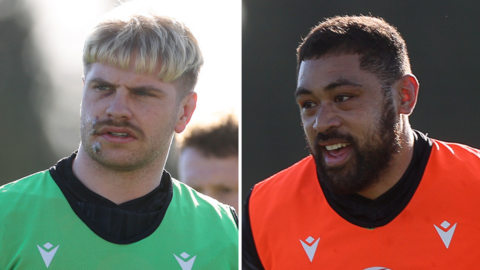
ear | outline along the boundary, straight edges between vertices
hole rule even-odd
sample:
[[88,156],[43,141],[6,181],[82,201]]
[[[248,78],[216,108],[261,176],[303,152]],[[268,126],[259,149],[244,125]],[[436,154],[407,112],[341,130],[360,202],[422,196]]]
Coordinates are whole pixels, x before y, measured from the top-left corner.
[[419,88],[419,82],[413,74],[409,74],[402,77],[399,81],[398,89],[399,99],[400,103],[398,109],[400,114],[410,115],[413,111],[417,101]]
[[197,98],[197,94],[195,92],[191,92],[182,99],[179,106],[179,117],[176,124],[175,129],[174,129],[176,133],[180,133],[184,131],[187,125],[190,121],[194,111],[196,107]]

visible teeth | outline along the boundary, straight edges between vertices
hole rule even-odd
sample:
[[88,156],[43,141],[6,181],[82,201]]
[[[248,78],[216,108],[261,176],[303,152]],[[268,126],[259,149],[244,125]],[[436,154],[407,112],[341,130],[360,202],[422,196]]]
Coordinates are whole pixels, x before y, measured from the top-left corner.
[[330,151],[332,150],[335,150],[340,148],[345,147],[350,144],[348,143],[339,143],[337,144],[332,145],[328,145],[327,144],[326,149]]
[[129,135],[127,133],[123,133],[109,132],[109,133],[114,136],[125,137]]

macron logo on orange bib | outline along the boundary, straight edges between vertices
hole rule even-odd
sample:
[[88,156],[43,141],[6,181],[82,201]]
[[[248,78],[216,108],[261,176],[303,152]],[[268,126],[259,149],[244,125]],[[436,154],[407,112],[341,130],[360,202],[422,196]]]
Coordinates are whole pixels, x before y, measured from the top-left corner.
[[434,225],[435,228],[442,240],[447,249],[448,249],[450,244],[457,225],[457,223],[450,227],[451,224],[449,222],[445,221],[443,221],[439,228],[437,225]]
[[310,262],[312,262],[317,248],[320,237],[319,238],[315,240],[313,237],[309,236],[305,241],[308,243],[306,243],[300,239],[301,245],[302,243],[303,248],[307,254],[308,258],[309,258]]

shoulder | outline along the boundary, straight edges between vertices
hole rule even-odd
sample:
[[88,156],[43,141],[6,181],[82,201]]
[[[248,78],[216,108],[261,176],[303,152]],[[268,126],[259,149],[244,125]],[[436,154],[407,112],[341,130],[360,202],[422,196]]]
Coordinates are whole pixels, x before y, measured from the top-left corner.
[[437,151],[440,151],[449,152],[454,155],[457,154],[454,152],[458,151],[458,154],[472,154],[476,156],[478,158],[480,158],[480,150],[467,145],[458,143],[450,142],[446,142],[434,139],[431,139],[433,143],[433,149]]
[[237,217],[235,211],[232,207],[222,203],[210,197],[198,192],[189,186],[173,178],[172,177],[173,197],[172,201],[176,202],[181,207],[185,209],[195,209],[196,212],[203,213],[206,215],[210,214],[210,215],[219,217],[220,219],[224,219],[225,217],[235,223],[236,223]]
[[210,197],[198,192],[189,186],[173,178],[172,179],[172,183],[173,189],[178,191],[178,195],[185,199],[185,200],[189,202],[193,202],[195,205],[209,207],[217,207],[227,209],[230,207]]
[[463,144],[446,142],[441,141],[432,139],[432,146],[431,159],[435,159],[441,163],[452,163],[458,166],[462,165],[466,166],[479,165],[480,167],[480,150]]
[[10,223],[14,226],[16,222],[21,223],[32,217],[31,213],[34,211],[39,211],[44,209],[46,205],[53,207],[58,207],[58,201],[57,199],[61,194],[60,190],[51,177],[49,171],[42,171],[23,178],[0,187],[0,220],[7,220],[3,223]]
[[434,179],[431,184],[439,184],[445,182],[445,186],[452,188],[455,186],[462,190],[466,187],[468,187],[465,192],[475,191],[476,193],[480,188],[480,151],[469,146],[457,143],[450,143],[432,139],[432,149],[424,174],[424,179]]
[[280,208],[289,206],[292,200],[298,200],[298,196],[307,196],[313,192],[321,191],[316,172],[316,167],[315,162],[312,156],[308,156],[293,165],[258,183],[252,188],[247,203],[251,210],[256,209],[263,208],[268,205],[270,207],[276,206]]
[[0,204],[7,198],[11,199],[12,197],[16,197],[20,195],[25,196],[37,192],[39,188],[45,187],[45,181],[47,181],[51,178],[48,170],[42,171],[25,177],[7,184],[0,186]]
[[316,169],[314,160],[311,155],[304,158],[298,162],[287,168],[279,172],[260,182],[255,185],[252,192],[258,192],[263,190],[267,190],[277,188],[282,188],[285,186],[291,186],[296,184],[305,180],[313,176],[316,180]]

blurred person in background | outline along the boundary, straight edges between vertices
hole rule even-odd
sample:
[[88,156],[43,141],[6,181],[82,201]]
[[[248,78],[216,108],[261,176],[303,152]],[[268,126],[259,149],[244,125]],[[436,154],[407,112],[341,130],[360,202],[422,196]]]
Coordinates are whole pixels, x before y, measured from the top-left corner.
[[49,169],[0,187],[0,269],[193,269],[238,269],[238,229],[236,213],[232,208],[195,191],[171,177],[164,167],[174,132],[182,133],[195,111],[197,95],[194,91],[203,58],[195,37],[184,24],[172,18],[159,16],[152,12],[135,11],[135,6],[128,3],[115,9],[99,22],[86,39],[83,58],[84,70],[80,134],[81,142],[78,150]]
[[189,127],[193,130],[183,138],[178,166],[179,180],[190,186],[199,192],[216,199],[223,203],[233,206],[238,212],[238,161],[238,124],[234,118],[230,115],[218,123],[208,125]]

